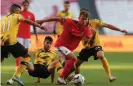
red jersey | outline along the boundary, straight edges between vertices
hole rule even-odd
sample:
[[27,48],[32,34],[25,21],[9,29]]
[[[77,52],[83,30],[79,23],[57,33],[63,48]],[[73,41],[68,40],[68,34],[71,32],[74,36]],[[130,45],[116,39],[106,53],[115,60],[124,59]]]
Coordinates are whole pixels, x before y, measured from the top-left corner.
[[[30,24],[28,24],[22,21],[19,26],[19,28],[18,32],[17,37],[24,38],[30,38],[31,34],[30,33]],[[21,11],[20,13],[25,19],[29,19],[30,20],[35,21],[35,17],[34,14],[28,11]]]
[[84,27],[86,26],[82,27],[78,27],[78,22],[74,20],[70,19],[66,18],[68,19],[66,19],[63,21],[61,21],[61,25],[62,24],[64,29],[62,33],[57,40],[55,44],[55,47],[58,47],[63,46],[67,48],[72,51],[75,50],[82,39],[84,37],[89,37],[91,34],[91,32],[88,26]]

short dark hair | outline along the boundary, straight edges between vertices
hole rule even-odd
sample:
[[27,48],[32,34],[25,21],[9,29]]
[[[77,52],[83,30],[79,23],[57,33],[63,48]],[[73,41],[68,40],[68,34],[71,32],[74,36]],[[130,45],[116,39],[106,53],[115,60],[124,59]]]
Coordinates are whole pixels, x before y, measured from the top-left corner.
[[22,3],[23,6],[25,3],[28,3],[29,6],[29,2],[26,0],[24,0]]
[[12,4],[11,7],[11,8],[15,9],[16,8],[20,8],[21,10],[21,7],[20,6],[16,4]]
[[64,1],[64,4],[70,4],[70,2],[68,1]]
[[88,10],[87,10],[84,8],[80,10],[80,15],[78,16],[84,15],[85,17],[89,17],[89,13]]
[[53,42],[53,38],[49,36],[46,36],[44,40],[45,41],[46,40],[50,40],[48,41]]
[[84,8],[83,8],[79,10],[82,11],[87,11],[88,13],[88,9]]

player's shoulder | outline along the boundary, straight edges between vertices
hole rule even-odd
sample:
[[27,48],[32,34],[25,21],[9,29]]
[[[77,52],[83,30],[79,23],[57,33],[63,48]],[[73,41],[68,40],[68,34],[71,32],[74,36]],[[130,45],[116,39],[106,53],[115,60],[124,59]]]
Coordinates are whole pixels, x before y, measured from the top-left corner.
[[101,23],[102,21],[98,19],[91,19],[90,21],[97,23]]
[[13,13],[13,16],[20,17],[21,15],[21,17],[23,16],[19,13],[15,13],[14,15]]
[[29,11],[28,12],[27,11],[28,15],[33,16],[35,16],[33,12]]
[[34,15],[34,13],[30,11],[28,11],[29,14]]

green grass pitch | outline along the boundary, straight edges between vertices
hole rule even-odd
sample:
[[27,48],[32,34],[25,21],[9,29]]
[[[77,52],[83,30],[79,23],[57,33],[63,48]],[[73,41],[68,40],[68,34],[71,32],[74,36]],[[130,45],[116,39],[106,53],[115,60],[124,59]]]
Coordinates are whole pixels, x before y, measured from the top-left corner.
[[[85,84],[82,86],[133,86],[133,52],[131,53],[105,53],[105,55],[107,58],[109,62],[112,74],[113,75],[117,77],[117,80],[115,82],[111,83],[110,83],[104,70],[103,69],[101,64],[99,60],[95,61],[91,57],[88,62],[83,64],[81,67],[81,73],[85,78]],[[13,74],[15,70],[15,59],[13,57],[9,57],[11,58],[5,59],[6,60],[2,63],[1,72],[1,78],[2,86],[7,86],[6,83],[7,80],[10,79]],[[57,75],[56,75],[55,79],[55,83],[51,84],[50,82],[50,78],[46,79],[41,79],[41,83],[39,84],[34,83],[35,80],[36,79],[30,76],[29,76],[27,72],[24,72],[21,77],[25,85],[25,86],[59,86],[57,85],[56,85]],[[66,86],[75,86],[73,85],[75,84],[71,83]],[[13,86],[17,86],[17,82],[16,84],[15,82]],[[76,55],[78,54],[77,52]]]

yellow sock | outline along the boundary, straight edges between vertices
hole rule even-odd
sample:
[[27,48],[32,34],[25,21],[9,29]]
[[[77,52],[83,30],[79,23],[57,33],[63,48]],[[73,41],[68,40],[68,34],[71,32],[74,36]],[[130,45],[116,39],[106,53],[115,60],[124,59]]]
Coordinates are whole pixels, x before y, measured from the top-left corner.
[[57,72],[59,76],[60,76],[63,70],[63,68],[62,68],[57,71]]
[[60,76],[63,70],[62,66],[60,62],[58,62],[55,66],[57,70],[58,75]]
[[27,66],[25,65],[24,64],[26,63],[30,62],[30,57],[29,56],[22,59],[24,60],[21,62],[25,63],[23,64],[20,64],[20,65],[14,74],[12,78],[15,76],[18,77],[20,77],[22,73],[26,70]]
[[105,57],[102,59],[100,59],[102,63],[103,67],[106,72],[109,78],[111,76],[110,67],[109,69],[109,64],[106,58]]

